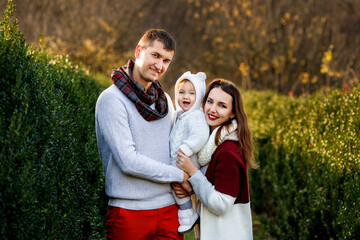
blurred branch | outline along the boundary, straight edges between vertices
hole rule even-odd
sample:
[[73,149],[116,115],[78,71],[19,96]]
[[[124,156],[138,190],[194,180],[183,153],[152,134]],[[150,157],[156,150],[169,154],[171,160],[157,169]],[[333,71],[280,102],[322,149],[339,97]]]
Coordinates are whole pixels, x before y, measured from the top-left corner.
[[[170,2],[163,0],[139,0],[135,1],[115,0],[58,0],[54,1],[44,0],[14,0],[16,7],[15,15],[28,42],[37,44],[39,34],[42,33],[49,49],[57,53],[68,54],[73,58],[90,66],[95,71],[100,71],[109,74],[111,69],[123,64],[132,57],[137,42],[145,30],[156,27],[168,30],[177,41],[177,52],[173,62],[163,81],[163,86],[171,92],[175,80],[185,71],[206,71],[209,80],[215,77],[228,78],[244,88],[271,89],[286,94],[290,91],[296,94],[309,93],[324,87],[341,87],[348,79],[348,69],[360,69],[360,1],[354,0],[291,1],[285,0],[174,0]],[[325,64],[332,72],[324,72],[322,58],[331,45],[332,60]]]

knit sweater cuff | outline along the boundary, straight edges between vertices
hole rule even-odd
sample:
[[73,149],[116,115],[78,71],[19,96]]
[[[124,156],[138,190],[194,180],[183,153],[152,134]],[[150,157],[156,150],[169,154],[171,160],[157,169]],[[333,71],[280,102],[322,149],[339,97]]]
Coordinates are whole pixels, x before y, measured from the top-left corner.
[[215,190],[214,187],[201,172],[199,169],[195,174],[188,179],[191,184],[192,185],[193,189],[197,196],[203,204],[208,205],[208,203],[211,193]]
[[186,145],[186,144],[182,144],[179,148],[185,155],[189,157],[194,154],[194,153],[191,148]]

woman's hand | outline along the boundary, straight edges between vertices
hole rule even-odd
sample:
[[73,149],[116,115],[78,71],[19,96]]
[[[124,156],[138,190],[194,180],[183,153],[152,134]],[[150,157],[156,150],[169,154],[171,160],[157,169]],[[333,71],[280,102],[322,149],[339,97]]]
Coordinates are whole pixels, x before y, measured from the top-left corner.
[[178,198],[183,198],[189,196],[188,192],[183,189],[181,185],[182,184],[176,183],[172,183],[172,187],[175,193]]
[[198,171],[197,167],[194,164],[191,159],[187,156],[180,150],[179,149],[176,153],[178,154],[178,157],[176,161],[176,165],[190,175],[190,177]]

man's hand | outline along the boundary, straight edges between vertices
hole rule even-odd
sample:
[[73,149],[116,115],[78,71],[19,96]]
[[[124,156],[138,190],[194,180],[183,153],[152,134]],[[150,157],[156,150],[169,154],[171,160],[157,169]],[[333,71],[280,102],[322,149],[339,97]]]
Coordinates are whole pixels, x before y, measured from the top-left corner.
[[186,173],[184,171],[184,179],[182,183],[181,184],[182,188],[190,195],[192,194],[193,190],[191,185],[189,181],[188,180],[190,176]]

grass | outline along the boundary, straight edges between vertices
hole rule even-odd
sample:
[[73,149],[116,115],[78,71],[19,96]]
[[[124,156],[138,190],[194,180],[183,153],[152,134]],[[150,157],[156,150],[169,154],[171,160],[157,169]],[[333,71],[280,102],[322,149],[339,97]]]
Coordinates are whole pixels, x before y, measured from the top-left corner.
[[193,230],[190,232],[185,234],[184,237],[185,240],[194,240],[195,238],[194,230]]

